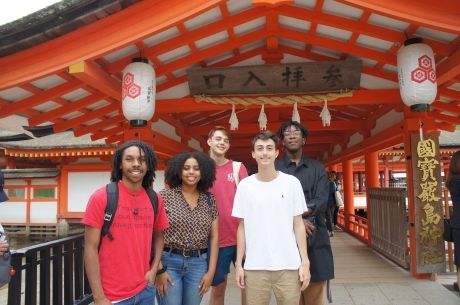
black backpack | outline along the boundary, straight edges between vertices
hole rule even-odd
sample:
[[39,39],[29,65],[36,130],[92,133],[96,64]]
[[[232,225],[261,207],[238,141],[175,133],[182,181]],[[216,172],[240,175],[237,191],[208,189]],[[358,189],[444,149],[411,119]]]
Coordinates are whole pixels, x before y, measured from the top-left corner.
[[[100,247],[103,237],[107,235],[110,241],[114,239],[114,238],[110,231],[110,226],[112,225],[117,208],[118,204],[118,196],[119,198],[118,189],[118,182],[112,182],[106,185],[107,200],[107,204],[104,213],[104,222],[101,231],[101,241],[99,244]],[[152,205],[154,213],[154,224],[157,218],[158,204],[158,197],[155,191],[150,186],[146,191]],[[154,235],[152,232],[152,244],[151,259],[154,254]]]

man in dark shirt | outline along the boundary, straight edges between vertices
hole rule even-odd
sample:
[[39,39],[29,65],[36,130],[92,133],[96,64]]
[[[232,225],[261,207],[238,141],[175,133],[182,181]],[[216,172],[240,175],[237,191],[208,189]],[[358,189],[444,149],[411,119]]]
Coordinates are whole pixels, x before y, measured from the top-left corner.
[[303,155],[302,147],[306,142],[308,131],[304,126],[297,122],[293,121],[289,121],[282,124],[278,132],[284,148],[284,156],[276,161],[276,169],[295,176],[300,180],[303,189],[308,211],[303,215],[308,241],[308,254],[310,261],[311,282],[305,291],[303,291],[300,302],[301,305],[322,305],[324,297],[323,294],[327,281],[334,278],[334,269],[332,252],[327,229],[325,223],[325,212],[327,207],[328,193],[328,177],[323,165],[319,162]]

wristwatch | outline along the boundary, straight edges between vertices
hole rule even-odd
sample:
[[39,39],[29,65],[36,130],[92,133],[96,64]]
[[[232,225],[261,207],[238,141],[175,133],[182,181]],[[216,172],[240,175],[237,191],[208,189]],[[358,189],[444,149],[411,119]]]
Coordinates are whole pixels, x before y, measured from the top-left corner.
[[165,266],[164,264],[163,267],[161,269],[157,270],[156,276],[157,276],[166,272],[167,268],[166,264]]

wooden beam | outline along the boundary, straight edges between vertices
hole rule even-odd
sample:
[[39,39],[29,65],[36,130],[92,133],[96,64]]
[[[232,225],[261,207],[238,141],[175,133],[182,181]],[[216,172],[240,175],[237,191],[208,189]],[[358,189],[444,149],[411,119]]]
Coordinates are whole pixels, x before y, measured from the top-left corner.
[[77,62],[98,57],[102,55],[144,39],[155,33],[168,28],[187,18],[208,10],[219,4],[222,0],[170,0],[166,1],[142,1],[123,10],[79,29],[39,45],[0,59],[0,90],[19,84],[33,80],[66,68]]
[[[322,122],[319,121],[309,122],[305,124],[310,131],[334,131],[338,130],[342,131],[347,130],[359,130],[365,127],[365,120],[356,120],[351,122],[345,121],[332,121],[331,126],[327,127],[323,127]],[[259,125],[255,123],[245,123],[239,125],[237,133],[241,135],[241,134],[250,135],[254,135],[260,131]],[[207,135],[209,131],[210,127],[206,125],[202,126],[191,127],[187,128],[188,134],[193,135]],[[278,129],[282,122],[268,122],[267,129],[274,131]]]
[[455,53],[450,56],[436,67],[437,81],[438,86],[440,86],[452,79],[460,75],[460,50],[457,50]]
[[[73,80],[44,91],[38,94],[33,95],[22,100],[11,103],[0,108],[0,118],[4,118],[13,114],[17,114],[20,112],[41,104],[42,102],[54,99],[79,88],[83,84],[78,80]],[[0,74],[0,78],[7,73],[3,71]]]
[[74,135],[78,137],[88,133],[95,133],[96,131],[104,129],[109,127],[112,125],[117,125],[125,120],[124,116],[119,114],[120,115],[116,115],[113,117],[108,119],[104,118],[99,122],[94,124],[78,128],[74,128]]
[[79,125],[97,118],[104,118],[104,116],[113,112],[120,109],[120,105],[113,103],[105,106],[91,111],[91,112],[82,115],[75,118],[71,119],[58,123],[54,124],[53,128],[55,132],[64,131],[73,128],[77,128]]
[[[343,142],[343,138],[342,136],[334,135],[318,136],[312,135],[313,136],[308,136],[307,143],[307,147],[309,143],[310,144],[329,144],[334,143],[334,144]],[[252,139],[249,138],[245,139],[239,139],[231,140],[230,142],[231,148],[242,147],[246,147],[251,145],[251,140]]]
[[99,67],[94,63],[90,61],[83,61],[69,66],[68,71],[71,75],[106,95],[111,97],[116,100],[121,101],[121,89],[122,85],[120,81],[112,77],[106,72]]
[[[336,58],[319,54],[318,53],[314,53],[308,50],[304,50],[293,48],[288,46],[280,45],[280,51],[289,54],[304,58],[311,60],[320,61],[330,61],[337,60]],[[362,66],[362,73],[368,74],[377,77],[391,81],[398,83],[397,74],[385,71],[381,69],[373,68],[366,66]]]
[[388,54],[365,47],[354,45],[350,45],[347,43],[332,39],[320,36],[310,33],[303,32],[291,29],[281,28],[276,33],[284,38],[285,38],[303,42],[307,41],[311,44],[320,46],[352,55],[371,59],[391,65],[396,66],[396,56],[392,54]]
[[460,19],[458,15],[459,9],[458,0],[440,0],[436,1],[428,0],[407,0],[403,1],[397,0],[386,0],[383,2],[379,0],[342,0],[340,1],[349,5],[356,6],[380,13],[387,16],[408,21],[409,22],[429,27],[433,27],[439,30],[454,33],[460,33]]
[[403,127],[402,123],[398,123],[375,135],[365,139],[361,142],[343,151],[339,155],[335,155],[324,162],[327,164],[335,164],[341,162],[345,160],[352,160],[364,155],[367,152],[377,151],[401,144],[403,141]]
[[112,135],[119,133],[124,131],[124,127],[123,124],[119,124],[115,126],[114,127],[103,130],[104,131],[97,132],[92,135],[91,136],[91,140],[94,141],[111,136]]
[[[364,105],[387,104],[398,104],[402,103],[399,90],[395,89],[383,89],[381,90],[355,90],[352,97],[345,97],[332,101],[328,101],[328,105]],[[157,100],[156,106],[156,110],[159,114],[166,113],[194,112],[199,111],[218,111],[227,110],[231,108],[230,104],[214,104],[202,102],[200,103],[196,102],[194,97],[185,97],[185,98]],[[288,104],[284,104],[280,105],[265,105],[266,108],[292,108],[292,105]],[[260,105],[246,106],[240,105],[236,105],[236,109],[260,109]],[[302,104],[302,107],[315,106],[322,106],[322,103],[313,103],[309,104]],[[244,98],[244,96],[239,97]]]
[[[175,37],[146,48],[142,50],[142,54],[144,57],[151,58],[157,57],[162,54],[178,48],[213,35],[218,32],[227,31],[240,24],[242,24],[258,18],[264,16],[267,11],[267,8],[253,8],[255,9],[246,10],[228,17],[190,31],[184,33]],[[105,69],[111,73],[117,73],[123,69],[128,63],[129,65],[132,56],[126,56],[107,65]]]
[[[439,93],[440,96],[444,96],[448,98],[456,100],[460,102],[460,91],[458,91],[446,88],[447,87],[438,87]],[[459,83],[460,81],[460,80],[458,81]]]
[[[292,6],[285,6],[277,8],[279,14],[306,21],[325,25],[344,30],[357,34],[361,34],[387,41],[394,43],[399,42],[402,44],[407,38],[404,32],[395,30],[361,21],[325,13],[321,11],[314,10]],[[424,42],[432,47],[437,55],[446,56],[450,54],[456,49],[455,46],[430,39],[424,39]]]
[[460,115],[460,106],[456,104],[451,104],[443,102],[437,101],[431,105],[432,108],[437,110],[450,112],[455,114]]
[[68,114],[78,110],[83,109],[87,106],[97,102],[107,97],[100,93],[93,93],[93,94],[67,104],[52,110],[50,110],[45,113],[38,115],[32,117],[28,119],[29,126],[35,126],[48,121],[53,121]]
[[438,112],[429,112],[429,117],[446,122],[452,124],[460,125],[460,117],[456,116],[453,116],[442,114]]
[[235,40],[227,41],[211,47],[195,52],[176,60],[163,65],[157,68],[156,72],[158,76],[164,75],[194,64],[202,60],[205,60],[234,49],[239,47],[259,40],[267,38],[270,34],[266,29],[260,29],[262,30],[257,30],[244,35],[239,36]]

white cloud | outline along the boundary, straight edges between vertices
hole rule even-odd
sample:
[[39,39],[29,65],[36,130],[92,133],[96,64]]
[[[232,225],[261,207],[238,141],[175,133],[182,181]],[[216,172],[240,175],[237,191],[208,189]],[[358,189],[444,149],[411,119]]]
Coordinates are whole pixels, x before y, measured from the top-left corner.
[[60,2],[60,0],[14,0],[12,1],[4,1],[8,4],[2,4],[2,8],[0,11],[0,25],[2,25],[16,20],[22,17],[33,13],[39,10],[55,3]]

